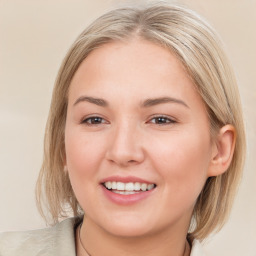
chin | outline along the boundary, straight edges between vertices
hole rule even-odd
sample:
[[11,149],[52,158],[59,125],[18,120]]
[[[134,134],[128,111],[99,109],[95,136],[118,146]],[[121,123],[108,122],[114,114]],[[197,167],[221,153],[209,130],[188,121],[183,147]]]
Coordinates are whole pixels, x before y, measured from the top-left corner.
[[142,227],[134,226],[129,225],[129,227],[122,225],[121,227],[119,226],[114,227],[112,226],[110,231],[109,229],[109,233],[114,236],[125,238],[129,238],[140,237],[147,235],[150,233],[148,229]]
[[112,235],[120,237],[128,238],[144,236],[152,232],[152,228],[154,228],[149,225],[149,223],[145,221],[145,218],[143,222],[141,218],[131,218],[133,217],[127,218],[127,215],[126,218],[114,218],[114,222],[112,218],[110,222],[106,221],[102,227],[105,231]]

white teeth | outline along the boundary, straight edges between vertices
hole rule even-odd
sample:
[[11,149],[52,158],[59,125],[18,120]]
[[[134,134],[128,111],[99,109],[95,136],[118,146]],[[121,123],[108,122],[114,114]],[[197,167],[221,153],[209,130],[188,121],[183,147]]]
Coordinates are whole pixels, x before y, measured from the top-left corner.
[[105,183],[105,185],[108,189],[112,189],[112,182],[109,181]]
[[113,192],[121,194],[133,194],[139,191],[144,191],[151,190],[156,186],[153,184],[148,184],[144,183],[136,182],[135,183],[131,182],[126,183],[113,181],[108,181],[104,183],[104,185],[105,187],[110,190],[112,189],[112,193]]
[[117,184],[114,180],[114,182],[112,182],[112,189],[117,189]]
[[145,183],[144,182],[141,186],[141,190],[144,191],[148,190],[147,189],[147,184]]
[[119,190],[125,190],[125,183],[119,182],[117,182],[116,185],[117,185],[116,189]]
[[132,182],[128,182],[130,183],[126,183],[125,186],[125,190],[128,191],[133,191],[134,190],[134,186]]
[[132,191],[123,191],[113,190],[114,193],[126,195],[138,193],[140,192]]
[[[147,186],[147,190],[150,190],[154,188],[154,184],[148,184]],[[112,187],[113,189],[113,184]]]
[[134,190],[139,191],[140,189],[140,183],[138,182],[137,181],[134,185]]

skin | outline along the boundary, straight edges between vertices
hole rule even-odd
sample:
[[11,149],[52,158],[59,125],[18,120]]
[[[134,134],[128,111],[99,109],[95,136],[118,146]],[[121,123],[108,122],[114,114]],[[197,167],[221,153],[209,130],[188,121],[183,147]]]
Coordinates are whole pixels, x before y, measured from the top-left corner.
[[[68,106],[65,133],[66,163],[75,194],[86,215],[81,230],[81,239],[86,250],[94,256],[107,255],[142,255],[181,256],[190,254],[188,246],[184,254],[186,238],[194,205],[208,177],[218,175],[224,172],[230,163],[234,144],[234,130],[232,126],[222,127],[215,143],[211,140],[209,122],[205,106],[193,83],[177,58],[166,49],[152,43],[138,39],[133,39],[127,43],[113,42],[94,50],[81,64],[72,80],[68,97]],[[109,200],[102,191],[101,180],[114,175],[125,176],[133,176],[150,181],[158,185],[147,198],[130,205],[119,205]],[[146,106],[145,100],[168,97],[176,100],[160,102]],[[100,98],[107,102],[107,106],[100,106],[81,97]],[[77,247],[78,255],[87,255],[78,242]],[[97,119],[88,119],[92,117],[100,117]],[[164,118],[159,120],[159,116]]]

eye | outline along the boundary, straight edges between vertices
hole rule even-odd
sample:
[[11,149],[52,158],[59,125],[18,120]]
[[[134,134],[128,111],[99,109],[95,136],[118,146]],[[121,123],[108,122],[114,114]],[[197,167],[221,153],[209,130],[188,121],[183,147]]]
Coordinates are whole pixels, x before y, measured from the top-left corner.
[[98,116],[93,116],[82,120],[82,124],[85,124],[89,126],[96,125],[104,124],[108,122],[103,118]]
[[169,117],[163,116],[154,116],[156,117],[151,118],[149,122],[154,124],[161,125],[166,125],[175,123],[177,122]]

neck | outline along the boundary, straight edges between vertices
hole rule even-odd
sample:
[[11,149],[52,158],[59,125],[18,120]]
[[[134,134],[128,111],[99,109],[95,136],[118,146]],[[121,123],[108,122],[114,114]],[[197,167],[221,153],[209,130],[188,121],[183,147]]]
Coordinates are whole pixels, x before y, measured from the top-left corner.
[[[127,256],[133,255],[134,256],[144,255],[151,256],[155,255],[162,256],[190,256],[190,247],[186,239],[187,228],[185,232],[180,232],[180,229],[176,232],[171,231],[170,229],[162,230],[157,233],[138,237],[122,237],[113,235],[100,228],[88,218],[86,218],[80,229],[79,227],[77,230],[77,256],[102,256],[100,255],[108,256],[118,255]],[[100,240],[100,246],[98,245]],[[80,240],[79,237],[79,232],[80,234]]]

